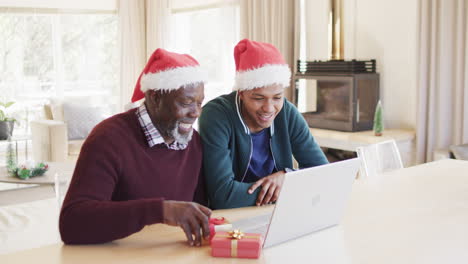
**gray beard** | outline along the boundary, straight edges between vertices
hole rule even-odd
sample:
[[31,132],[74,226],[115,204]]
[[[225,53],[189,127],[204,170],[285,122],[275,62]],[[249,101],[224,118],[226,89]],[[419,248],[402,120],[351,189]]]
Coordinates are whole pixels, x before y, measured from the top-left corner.
[[178,130],[179,126],[179,122],[176,122],[174,129],[173,129],[168,133],[174,140],[180,144],[181,144],[185,145],[189,143],[192,137],[193,133],[193,129],[188,133],[184,135],[179,133]]

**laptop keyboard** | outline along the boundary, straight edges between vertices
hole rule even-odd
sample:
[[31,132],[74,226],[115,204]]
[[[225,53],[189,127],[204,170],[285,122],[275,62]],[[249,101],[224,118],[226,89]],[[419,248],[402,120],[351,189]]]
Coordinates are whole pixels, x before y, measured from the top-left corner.
[[270,221],[271,213],[266,214],[248,218],[239,220],[232,223],[233,227],[236,229],[240,229],[242,232],[247,233],[257,233],[265,235],[267,231],[268,227]]

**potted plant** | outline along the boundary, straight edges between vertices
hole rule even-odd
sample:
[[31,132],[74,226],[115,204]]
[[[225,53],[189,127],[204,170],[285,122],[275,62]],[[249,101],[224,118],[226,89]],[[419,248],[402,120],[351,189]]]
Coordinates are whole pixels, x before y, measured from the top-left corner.
[[14,126],[14,122],[17,121],[13,118],[8,116],[6,112],[7,108],[8,108],[14,104],[15,102],[9,101],[11,102],[0,102],[0,140],[5,140],[12,136]]

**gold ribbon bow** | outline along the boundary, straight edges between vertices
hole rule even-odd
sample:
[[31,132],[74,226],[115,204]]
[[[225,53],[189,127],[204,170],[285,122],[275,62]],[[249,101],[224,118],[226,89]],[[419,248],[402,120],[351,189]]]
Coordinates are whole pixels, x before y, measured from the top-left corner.
[[237,229],[228,232],[228,236],[227,237],[231,239],[231,257],[237,257],[238,255],[238,240],[240,240],[244,238],[259,238],[261,237],[260,233],[259,235],[252,235],[246,236],[241,230]]
[[230,231],[228,233],[231,239],[238,240],[242,239],[243,238],[245,234],[240,230],[238,229],[234,229],[236,230]]

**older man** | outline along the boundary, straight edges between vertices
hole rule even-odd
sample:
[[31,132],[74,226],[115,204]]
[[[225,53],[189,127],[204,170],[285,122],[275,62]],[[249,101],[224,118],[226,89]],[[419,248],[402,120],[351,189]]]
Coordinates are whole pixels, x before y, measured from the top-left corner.
[[311,135],[307,124],[294,105],[284,99],[284,89],[289,86],[291,73],[281,54],[273,45],[244,39],[237,44],[234,50],[237,74],[235,84],[236,91],[219,97],[204,105],[199,121],[200,131],[204,149],[204,169],[210,206],[216,209],[268,204],[277,201],[286,170],[293,166],[292,155],[298,162],[300,168],[310,167],[328,163],[327,159]]
[[208,220],[211,212],[208,208],[191,201],[204,202],[203,180],[201,176],[202,160],[202,150],[200,137],[192,126],[201,111],[201,105],[204,98],[204,82],[201,76],[198,62],[190,56],[158,49],[151,56],[136,85],[132,101],[136,101],[144,97],[145,101],[140,107],[114,116],[98,124],[89,135],[82,148],[71,183],[60,214],[60,232],[63,241],[68,244],[101,243],[123,238],[142,229],[146,225],[161,223],[178,226],[182,228],[190,245],[201,245],[202,237],[209,237]]

